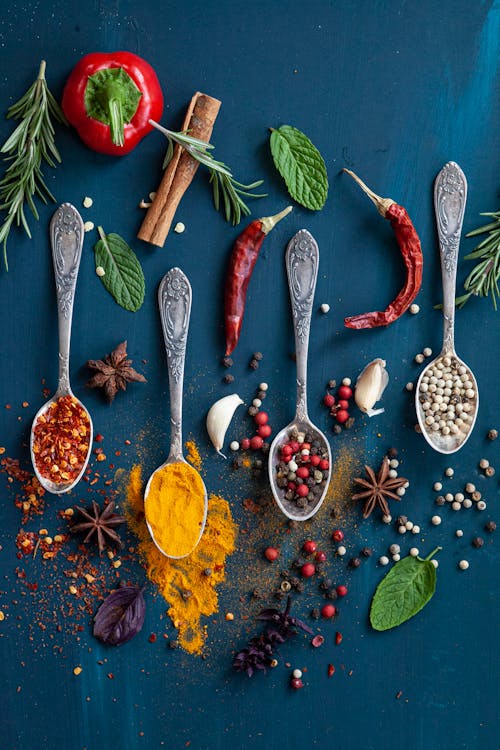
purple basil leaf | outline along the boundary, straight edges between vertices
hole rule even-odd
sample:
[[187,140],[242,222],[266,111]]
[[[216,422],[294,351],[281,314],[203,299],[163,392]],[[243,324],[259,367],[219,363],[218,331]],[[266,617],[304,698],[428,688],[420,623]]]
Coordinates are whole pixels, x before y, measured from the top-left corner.
[[145,603],[141,587],[136,586],[123,586],[112,592],[104,601],[95,615],[93,635],[106,644],[118,646],[124,644],[140,632],[143,626],[145,615]]

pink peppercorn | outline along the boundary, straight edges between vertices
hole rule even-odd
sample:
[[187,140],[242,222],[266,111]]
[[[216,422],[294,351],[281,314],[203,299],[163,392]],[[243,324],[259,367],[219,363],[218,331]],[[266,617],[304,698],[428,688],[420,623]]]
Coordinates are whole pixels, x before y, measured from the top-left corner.
[[243,438],[240,443],[240,446],[242,450],[248,450],[250,447],[250,440],[247,438]]
[[330,394],[326,394],[323,399],[323,402],[326,407],[331,408],[335,403],[335,398]]
[[339,424],[342,424],[346,422],[349,417],[347,410],[343,409],[339,409],[341,410],[337,411],[335,416],[336,420]]
[[286,444],[281,447],[281,452],[282,456],[288,455],[286,456],[291,456],[293,452],[291,446],[288,444]]
[[268,421],[268,415],[265,411],[260,411],[254,416],[254,420],[257,425],[263,425],[267,423]]
[[339,597],[343,597],[347,595],[348,591],[347,587],[344,585],[340,585],[336,587],[337,596],[338,595]]
[[315,635],[311,641],[311,645],[316,648],[322,646],[324,642],[324,637],[321,635]]
[[296,476],[302,479],[309,477],[309,469],[306,467],[302,466],[298,468],[296,472]]
[[264,442],[262,437],[258,435],[256,435],[251,438],[250,443],[250,448],[253,450],[258,450],[262,448]]
[[351,388],[349,386],[341,385],[338,390],[337,394],[340,399],[348,399],[352,398],[353,392]]
[[264,554],[267,560],[271,562],[276,560],[279,556],[279,552],[277,548],[273,547],[269,547],[265,549]]
[[314,467],[318,466],[321,460],[320,456],[316,454],[310,456],[310,462],[313,467]]
[[305,563],[301,568],[301,573],[303,577],[307,578],[311,577],[315,574],[316,570],[315,565],[312,563]]
[[272,427],[268,424],[263,424],[258,427],[257,434],[259,436],[262,438],[266,438],[270,436],[272,432]]
[[309,494],[309,489],[307,485],[305,484],[301,484],[297,486],[296,491],[297,495],[300,497],[305,497]]
[[304,687],[304,685],[303,681],[299,678],[292,678],[291,681],[291,687],[294,689],[300,689]]
[[321,459],[319,463],[318,468],[323,471],[325,471],[329,469],[329,464],[328,460],[324,459]]
[[341,542],[344,538],[344,533],[342,530],[338,529],[339,530],[335,530],[332,534],[332,538],[333,538],[335,542]]
[[294,482],[290,481],[287,484],[287,489],[295,492],[296,488],[296,484]]
[[315,557],[316,561],[322,563],[320,562],[324,562],[327,560],[327,556],[325,552],[320,550],[316,552]]
[[325,618],[331,618],[335,616],[336,612],[336,607],[332,604],[326,604],[322,607],[321,612],[321,616]]
[[339,409],[346,410],[349,408],[349,403],[347,400],[343,399],[342,399],[338,401],[338,405]]
[[316,542],[315,542],[311,540],[308,540],[304,542],[303,547],[303,551],[307,554],[312,554],[316,552],[317,546]]
[[291,449],[292,453],[297,453],[299,450],[299,443],[295,441],[291,441],[289,444],[289,446]]

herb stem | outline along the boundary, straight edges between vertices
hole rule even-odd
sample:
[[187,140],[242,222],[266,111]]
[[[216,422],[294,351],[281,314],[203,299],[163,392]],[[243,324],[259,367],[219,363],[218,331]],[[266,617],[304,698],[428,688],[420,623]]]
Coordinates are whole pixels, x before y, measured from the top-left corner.
[[424,561],[429,561],[434,555],[442,550],[442,548],[441,546],[437,546],[425,559],[424,557]]

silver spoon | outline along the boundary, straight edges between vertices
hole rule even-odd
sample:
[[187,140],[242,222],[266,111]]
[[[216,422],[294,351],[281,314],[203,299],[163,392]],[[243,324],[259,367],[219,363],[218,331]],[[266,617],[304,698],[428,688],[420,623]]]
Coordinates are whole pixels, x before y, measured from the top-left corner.
[[158,299],[167,358],[169,382],[171,422],[170,450],[167,460],[152,473],[145,490],[145,513],[147,526],[153,540],[159,550],[169,558],[180,559],[190,554],[199,543],[205,527],[208,503],[206,488],[202,480],[204,495],[204,509],[203,518],[200,518],[200,529],[198,537],[192,548],[181,555],[172,555],[162,548],[156,539],[148,517],[148,496],[153,477],[168,465],[181,462],[189,466],[192,472],[198,474],[194,468],[185,461],[183,454],[182,431],[182,409],[184,366],[191,307],[192,293],[190,284],[187,278],[179,268],[173,268],[163,278],[159,286]]
[[[456,452],[465,444],[473,429],[479,407],[479,396],[476,380],[471,370],[456,354],[454,343],[455,298],[457,265],[461,232],[467,195],[467,182],[464,174],[456,163],[448,162],[439,173],[435,181],[434,190],[434,202],[440,250],[443,292],[443,345],[440,353],[421,373],[417,383],[415,398],[416,410],[419,424],[426,441],[437,451],[444,454],[450,454]],[[450,423],[438,429],[432,429],[432,424],[436,425],[439,419],[424,411],[423,404],[428,400],[426,395],[422,390],[423,378],[440,363],[461,375],[466,376],[471,385],[470,391],[475,395],[466,398],[463,404],[461,396],[455,395],[458,403],[454,405],[454,409],[468,405],[469,411],[454,412],[461,415],[462,424],[453,426],[454,420],[442,420]]]
[[[283,513],[291,520],[304,521],[312,517],[319,509],[324,499],[330,481],[332,460],[330,446],[324,434],[310,421],[307,411],[307,360],[311,317],[319,263],[319,251],[317,243],[307,230],[300,230],[292,239],[288,245],[285,258],[292,309],[295,339],[297,376],[296,411],[294,419],[276,435],[270,448],[268,466],[270,484],[275,501]],[[304,509],[299,508],[296,502],[285,499],[283,490],[276,485],[276,468],[279,462],[279,447],[288,440],[290,432],[295,429],[302,433],[310,433],[322,445],[322,453],[327,453],[329,464],[328,476],[321,495]]]
[[38,411],[33,421],[30,437],[30,450],[34,471],[41,485],[48,491],[54,494],[69,492],[80,480],[88,464],[93,440],[93,427],[92,420],[88,411],[81,401],[77,400],[80,405],[87,412],[89,423],[89,445],[86,458],[77,477],[72,481],[57,483],[43,477],[38,470],[34,453],[34,429],[38,420],[58,398],[68,395],[75,398],[70,386],[69,367],[71,328],[75,291],[84,238],[84,226],[82,218],[76,209],[70,203],[64,203],[55,211],[50,224],[50,233],[56,289],[58,313],[59,351],[59,377],[57,391]]

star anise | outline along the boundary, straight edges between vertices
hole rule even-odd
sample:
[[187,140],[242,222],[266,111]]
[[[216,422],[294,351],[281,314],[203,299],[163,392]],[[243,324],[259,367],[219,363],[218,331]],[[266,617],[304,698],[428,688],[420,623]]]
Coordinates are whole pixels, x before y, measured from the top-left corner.
[[390,515],[390,510],[386,498],[392,498],[399,501],[401,497],[395,492],[400,488],[407,484],[408,480],[402,477],[397,477],[391,478],[389,475],[390,467],[389,460],[385,458],[377,474],[369,467],[365,465],[365,470],[368,480],[361,478],[355,478],[353,482],[365,488],[363,491],[352,496],[352,500],[366,500],[363,509],[363,517],[368,518],[377,505],[382,511],[384,515]]
[[127,359],[127,340],[118,345],[114,351],[107,355],[101,360],[90,360],[86,363],[88,368],[96,372],[92,378],[87,382],[87,386],[93,388],[98,387],[104,389],[107,400],[111,403],[119,389],[125,391],[129,382],[147,382],[144,376],[131,367],[132,360]]
[[87,509],[78,506],[74,506],[83,519],[71,527],[72,533],[87,532],[83,542],[88,543],[95,533],[100,553],[104,550],[107,542],[112,541],[122,546],[121,538],[113,528],[126,522],[125,517],[114,513],[115,501],[110,501],[103,509],[94,501],[92,501],[92,507]]

